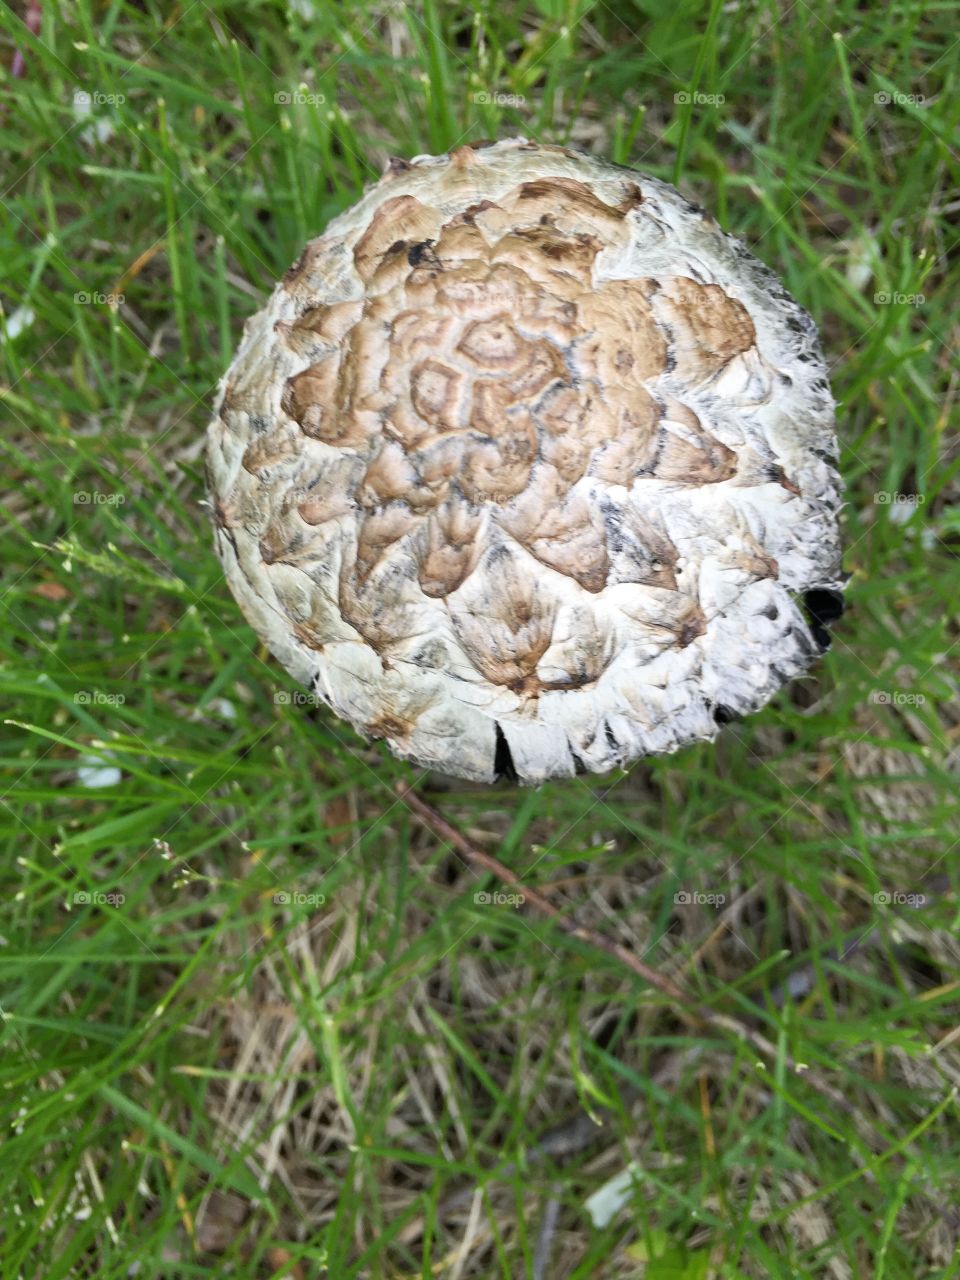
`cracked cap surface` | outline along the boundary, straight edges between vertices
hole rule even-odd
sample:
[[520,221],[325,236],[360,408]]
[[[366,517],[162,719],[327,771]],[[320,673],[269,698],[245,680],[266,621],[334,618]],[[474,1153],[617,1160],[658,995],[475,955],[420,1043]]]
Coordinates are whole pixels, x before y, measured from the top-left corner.
[[397,755],[456,776],[489,782],[504,768],[526,782],[613,767],[716,735],[718,719],[756,710],[821,651],[796,598],[809,590],[842,590],[834,407],[813,323],[764,266],[668,184],[575,151],[516,139],[390,163],[381,181],[307,246],[263,310],[248,322],[208,431],[207,470],[218,548],[232,590],[254,629],[284,666],[362,734],[385,739]]

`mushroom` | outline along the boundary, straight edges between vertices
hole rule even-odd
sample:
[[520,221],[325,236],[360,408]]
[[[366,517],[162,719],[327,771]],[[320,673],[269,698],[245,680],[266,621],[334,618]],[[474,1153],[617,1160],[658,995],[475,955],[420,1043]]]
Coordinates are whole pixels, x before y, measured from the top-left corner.
[[252,627],[285,668],[354,728],[418,765],[486,783],[503,774],[528,784],[585,771],[598,773],[714,736],[723,721],[758,709],[820,654],[843,587],[834,407],[814,324],[764,265],[672,187],[654,177],[566,148],[516,138],[390,162],[381,180],[307,247],[245,330],[208,431],[207,472],[219,554],[231,589]]

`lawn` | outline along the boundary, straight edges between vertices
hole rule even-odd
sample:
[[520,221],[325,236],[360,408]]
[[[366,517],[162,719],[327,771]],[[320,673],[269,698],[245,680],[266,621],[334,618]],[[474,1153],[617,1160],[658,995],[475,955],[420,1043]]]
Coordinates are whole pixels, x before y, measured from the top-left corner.
[[[958,373],[960,4],[538,0],[538,4],[101,0],[47,6],[19,1],[0,10],[0,416],[3,456],[0,795],[0,1275],[13,1277],[572,1278],[949,1278],[960,1275],[960,900],[960,623]],[[577,146],[672,181],[748,243],[819,323],[838,407],[848,608],[821,663],[756,716],[726,725],[715,744],[535,789],[471,785],[412,769],[309,703],[248,628],[223,579],[204,502],[203,443],[216,389],[244,325],[303,247],[396,157],[514,134]]]

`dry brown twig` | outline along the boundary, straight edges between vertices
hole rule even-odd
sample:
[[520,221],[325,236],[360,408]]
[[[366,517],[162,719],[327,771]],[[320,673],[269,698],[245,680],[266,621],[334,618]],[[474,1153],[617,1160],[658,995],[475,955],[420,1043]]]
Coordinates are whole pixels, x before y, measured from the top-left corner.
[[607,954],[673,1003],[678,1014],[696,1025],[707,1026],[727,1036],[731,1035],[749,1044],[765,1062],[781,1059],[792,1073],[803,1074],[810,1086],[837,1106],[849,1110],[849,1100],[816,1070],[797,1062],[790,1054],[780,1050],[759,1031],[733,1015],[719,1013],[701,1004],[693,994],[643,961],[627,948],[610,940],[591,928],[570,921],[540,892],[527,886],[516,873],[496,858],[473,845],[431,805],[407,784],[400,782],[395,787],[396,794],[427,829],[450,846],[471,866],[494,874],[504,883],[522,892],[526,901],[553,921],[563,932]]

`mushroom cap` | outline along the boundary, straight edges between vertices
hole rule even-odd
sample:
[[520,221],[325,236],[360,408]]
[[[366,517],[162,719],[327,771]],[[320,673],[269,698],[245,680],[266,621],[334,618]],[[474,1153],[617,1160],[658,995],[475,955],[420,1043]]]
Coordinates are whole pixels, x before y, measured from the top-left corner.
[[515,138],[391,162],[380,181],[305,248],[263,309],[247,323],[208,432],[207,469],[218,551],[234,596],[261,639],[290,673],[366,737],[385,739],[396,755],[459,777],[488,782],[505,772],[525,783],[614,767],[717,735],[719,718],[756,710],[821,652],[798,598],[808,591],[842,591],[834,406],[814,324],[765,266],[674,188],[656,178],[564,148]]

